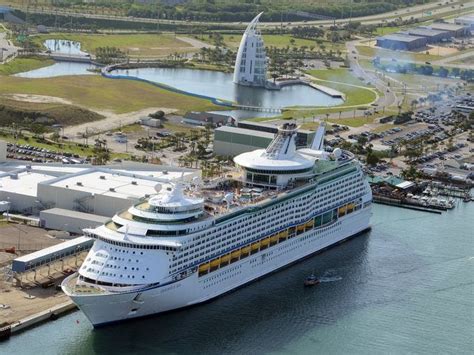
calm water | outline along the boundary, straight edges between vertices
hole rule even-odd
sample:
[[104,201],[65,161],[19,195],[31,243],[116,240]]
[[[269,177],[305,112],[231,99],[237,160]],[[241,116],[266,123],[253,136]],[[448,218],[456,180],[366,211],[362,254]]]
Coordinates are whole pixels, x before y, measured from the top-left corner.
[[124,75],[136,77],[171,86],[184,91],[195,94],[199,94],[211,97],[236,102],[243,105],[252,106],[279,108],[291,106],[334,106],[344,102],[340,99],[333,98],[313,88],[303,85],[297,85],[285,87],[278,91],[247,87],[236,85],[232,82],[232,74],[214,71],[190,69],[178,68],[139,68],[141,69],[123,70],[117,70],[111,73],[114,75]]
[[[313,88],[303,85],[296,85],[285,87],[278,91],[261,88],[254,88],[236,85],[232,81],[232,74],[213,71],[179,68],[141,68],[129,70],[116,70],[110,74],[114,75],[131,76],[170,86],[186,92],[239,103],[248,106],[256,106],[268,108],[280,108],[292,106],[332,106],[342,104],[343,100],[331,97]],[[66,62],[58,62],[50,66],[18,74],[16,76],[31,78],[41,78],[71,75],[78,75],[93,74],[87,70],[95,67],[90,64]],[[248,117],[256,117],[261,115],[251,113]],[[263,115],[275,115],[275,113],[266,113]]]
[[94,73],[87,70],[96,68],[94,65],[86,63],[60,62],[57,62],[50,66],[44,67],[30,71],[16,74],[14,76],[22,77],[27,78],[43,78],[63,76],[76,75],[98,75]]
[[45,41],[44,40],[43,44],[48,50],[54,53],[66,54],[71,55],[81,55],[86,56],[88,53],[81,50],[81,43],[79,42],[64,40],[49,39]]
[[[94,331],[81,312],[76,312],[58,320],[36,327],[0,344],[0,353],[11,354],[62,354],[127,353],[141,354],[156,353],[198,353],[211,354],[234,353],[334,354],[401,353],[472,353],[474,349],[473,339],[474,251],[473,236],[474,204],[460,204],[455,210],[439,215],[374,205],[373,231],[209,303],[186,310],[122,324]],[[314,270],[323,278],[323,283],[311,289],[302,288],[302,280]]]

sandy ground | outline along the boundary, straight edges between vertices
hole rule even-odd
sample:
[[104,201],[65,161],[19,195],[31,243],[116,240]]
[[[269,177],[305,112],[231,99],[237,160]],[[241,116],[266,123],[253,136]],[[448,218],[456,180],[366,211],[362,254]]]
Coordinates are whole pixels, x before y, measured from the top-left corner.
[[432,55],[447,56],[453,55],[460,52],[459,51],[457,48],[452,48],[441,46],[429,45],[428,47],[429,49],[427,50],[431,56]]
[[[8,308],[0,308],[0,320],[11,323],[58,305],[71,301],[62,291],[58,291],[55,286],[60,284],[62,280],[67,276],[61,272],[62,263],[57,262],[50,268],[50,275],[48,278],[48,268],[44,267],[37,271],[36,277],[36,281],[40,283],[48,281],[54,281],[54,286],[44,288],[37,286],[34,282],[34,272],[23,275],[23,288],[14,285],[11,280],[7,281],[3,279],[0,282],[0,304],[6,305]],[[76,269],[76,262],[75,258],[68,258],[64,264],[64,268]],[[79,267],[87,253],[83,253],[78,260]]]
[[[103,132],[134,123],[139,119],[157,111],[162,110],[167,114],[176,112],[176,109],[159,107],[152,107],[129,113],[119,114],[109,110],[99,110],[88,107],[83,107],[89,110],[97,113],[103,115],[105,119],[78,125],[66,127],[64,130],[64,135],[76,136],[77,134],[86,132],[86,127],[88,132]],[[72,105],[72,101],[57,97],[43,95],[25,94],[8,94],[0,96],[10,99],[18,101],[38,103],[55,103]],[[81,107],[79,104],[75,106]]]
[[3,94],[5,95],[1,95],[1,97],[18,101],[37,103],[49,103],[68,104],[68,105],[72,104],[72,102],[68,100],[62,98],[50,96],[41,95],[27,94]]
[[194,38],[188,37],[182,37],[178,36],[177,39],[187,43],[194,47],[195,48],[199,49],[204,47],[205,48],[214,48],[214,45],[204,42]]
[[78,125],[66,127],[64,130],[64,134],[73,137],[85,132],[92,133],[97,133],[112,130],[127,125],[132,124],[139,120],[140,118],[145,117],[149,114],[161,110],[168,114],[178,111],[176,109],[157,107],[153,107],[129,113],[119,114],[106,110],[93,110],[89,108],[89,110],[93,111],[105,116],[105,119]]
[[41,228],[18,224],[0,225],[0,249],[14,247],[19,250],[30,251],[37,250],[60,243],[62,240],[50,237],[47,230]]

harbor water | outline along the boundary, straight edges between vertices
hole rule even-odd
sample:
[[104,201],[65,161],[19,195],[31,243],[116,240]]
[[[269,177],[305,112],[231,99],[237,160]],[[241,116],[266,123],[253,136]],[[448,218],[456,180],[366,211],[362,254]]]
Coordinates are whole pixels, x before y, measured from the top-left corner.
[[[413,353],[431,354],[436,353],[467,354],[474,350],[472,333],[474,324],[474,204],[459,202],[455,209],[439,215],[379,205],[374,205],[371,231],[211,302],[199,306],[94,330],[83,314],[79,311],[19,334],[0,344],[0,354],[89,354],[122,353],[144,354],[155,353],[201,353],[205,354],[242,353],[322,354]],[[321,278],[322,284],[311,288],[303,288],[304,277],[314,272]]]

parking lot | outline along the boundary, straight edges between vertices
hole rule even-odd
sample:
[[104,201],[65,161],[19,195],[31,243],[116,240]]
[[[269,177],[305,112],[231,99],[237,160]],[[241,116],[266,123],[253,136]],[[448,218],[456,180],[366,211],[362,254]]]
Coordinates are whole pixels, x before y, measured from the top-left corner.
[[7,143],[7,158],[12,159],[35,162],[40,163],[48,163],[59,162],[65,164],[81,164],[89,161],[88,159],[82,158],[77,154],[65,153],[60,153],[43,148],[36,147],[28,145],[18,145],[10,143]]

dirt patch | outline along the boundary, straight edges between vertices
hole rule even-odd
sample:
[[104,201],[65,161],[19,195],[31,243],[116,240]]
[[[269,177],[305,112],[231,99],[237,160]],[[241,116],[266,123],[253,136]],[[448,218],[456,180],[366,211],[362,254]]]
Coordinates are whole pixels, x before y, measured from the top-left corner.
[[447,56],[449,56],[457,54],[460,51],[456,48],[452,48],[440,46],[432,46],[430,45],[428,50],[427,50],[430,55]]
[[48,231],[44,229],[25,225],[9,224],[11,225],[2,225],[0,228],[0,249],[14,247],[20,251],[25,251],[29,252],[42,249],[62,242],[62,240],[52,238],[48,236]]
[[105,118],[99,121],[87,123],[69,127],[65,129],[65,134],[73,137],[80,133],[88,132],[91,133],[98,133],[116,129],[137,122],[140,118],[148,116],[148,114],[161,110],[168,114],[178,111],[176,109],[157,107],[152,108],[148,108],[129,113],[119,114],[106,110],[93,110],[97,113],[105,117]]
[[65,104],[69,105],[73,103],[72,102],[68,100],[62,98],[50,96],[41,95],[23,94],[3,94],[5,95],[1,95],[1,96],[12,100],[36,103],[52,103]]

